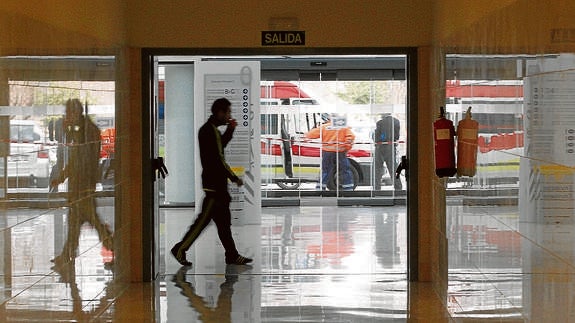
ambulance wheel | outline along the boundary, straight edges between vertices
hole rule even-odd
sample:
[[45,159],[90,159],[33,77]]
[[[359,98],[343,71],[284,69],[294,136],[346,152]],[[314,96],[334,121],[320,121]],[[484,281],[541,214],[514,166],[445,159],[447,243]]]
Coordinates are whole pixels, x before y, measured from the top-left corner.
[[279,181],[275,183],[282,189],[287,190],[294,190],[299,188],[300,184],[299,182],[281,182]]
[[[350,168],[352,173],[353,181],[353,189],[354,191],[357,186],[357,184],[360,180],[359,172],[355,165],[351,164],[350,163]],[[336,184],[336,171],[334,170],[329,177],[327,183],[327,188],[332,191],[336,190],[337,185]],[[339,184],[340,182],[340,190],[341,188],[342,178],[340,174]]]

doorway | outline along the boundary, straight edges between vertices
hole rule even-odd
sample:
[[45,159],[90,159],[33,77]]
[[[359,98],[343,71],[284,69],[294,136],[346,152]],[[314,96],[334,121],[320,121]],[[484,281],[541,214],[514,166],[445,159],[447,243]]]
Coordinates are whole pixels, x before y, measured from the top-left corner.
[[[415,107],[415,79],[409,76],[415,75],[415,52],[404,50],[402,54],[374,55],[268,55],[262,56],[168,55],[152,52],[144,54],[148,64],[146,102],[154,102],[146,119],[155,133],[143,137],[150,138],[149,151],[151,159],[161,157],[176,167],[183,165],[170,157],[169,143],[175,138],[170,137],[170,100],[186,100],[185,96],[176,98],[168,93],[182,93],[181,89],[172,88],[169,83],[182,86],[197,62],[257,61],[260,65],[258,129],[260,146],[258,150],[261,159],[260,190],[262,206],[301,206],[318,205],[347,206],[360,205],[364,206],[401,205],[405,207],[408,226],[409,248],[408,267],[413,268],[408,274],[411,280],[418,275],[413,264],[417,259],[415,224],[416,207],[408,202],[418,193],[411,184],[416,180],[403,171],[396,180],[395,172],[402,156],[413,157],[415,143],[406,141],[416,124]],[[196,205],[197,193],[188,193],[177,197],[174,193],[181,193],[186,187],[180,184],[182,177],[169,177],[155,181],[149,191],[153,197],[153,216],[149,217],[149,237],[154,237],[156,247],[150,246],[151,279],[161,267],[158,230],[159,208],[192,207]],[[328,119],[342,128],[349,128],[354,136],[353,148],[346,152],[345,165],[337,158],[329,174],[324,174],[322,136],[314,138],[308,135],[315,127],[321,127]],[[376,158],[378,146],[385,146],[392,156],[387,164],[382,156]],[[391,124],[391,129],[383,137],[377,125],[384,123]],[[190,156],[180,158],[194,161],[193,142],[188,142]],[[410,174],[416,173],[416,165],[411,164]],[[178,155],[182,153],[182,142],[178,146]],[[198,167],[187,164],[192,171]],[[188,86],[193,86],[193,80],[189,79]]]

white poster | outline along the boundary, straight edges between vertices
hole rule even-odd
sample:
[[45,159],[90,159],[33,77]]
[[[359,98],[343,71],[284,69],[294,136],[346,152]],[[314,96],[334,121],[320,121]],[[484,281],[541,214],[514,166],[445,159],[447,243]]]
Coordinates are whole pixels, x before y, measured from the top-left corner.
[[527,76],[524,81],[524,96],[525,158],[521,159],[520,180],[520,208],[525,221],[548,223],[569,223],[573,222],[575,207],[574,201],[575,183],[575,119],[575,55],[561,55],[556,58],[543,58],[527,62]]
[[[260,62],[236,62],[232,61],[218,62],[197,62],[195,77],[196,91],[195,134],[211,114],[211,105],[216,99],[226,97],[232,104],[232,118],[236,119],[238,123],[232,139],[225,149],[225,157],[228,164],[236,174],[244,181],[244,185],[239,187],[233,183],[229,182],[229,190],[232,200],[230,207],[232,214],[232,221],[244,224],[257,224],[261,222],[260,211],[261,206],[260,159],[260,123],[259,110],[260,88]],[[201,201],[202,194],[201,183],[196,183],[196,201]],[[200,178],[201,166],[197,162],[196,171],[196,178]],[[200,156],[198,151],[195,156]],[[224,131],[225,127],[220,130]]]

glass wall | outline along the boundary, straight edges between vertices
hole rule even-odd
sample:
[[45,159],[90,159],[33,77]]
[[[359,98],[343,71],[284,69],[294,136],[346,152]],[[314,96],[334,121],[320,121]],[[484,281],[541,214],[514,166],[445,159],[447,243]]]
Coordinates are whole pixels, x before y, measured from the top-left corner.
[[[264,205],[292,203],[299,201],[303,197],[341,197],[350,201],[357,197],[366,200],[379,200],[391,205],[396,198],[404,203],[406,195],[405,171],[397,179],[395,173],[402,156],[406,155],[407,125],[406,105],[407,101],[406,56],[363,56],[339,56],[249,57],[218,58],[210,57],[194,58],[209,61],[237,60],[242,61],[259,60],[261,65],[260,101],[261,151],[261,191]],[[190,131],[184,124],[177,132],[170,135],[165,127],[167,112],[179,104],[187,111],[193,100],[184,104],[174,101],[174,95],[169,96],[165,87],[168,70],[182,70],[188,68],[183,74],[193,76],[193,58],[183,57],[168,65],[160,63],[158,71],[158,86],[159,154],[163,157],[175,136],[185,136],[175,146],[180,153],[189,143]],[[191,185],[179,186],[183,178],[169,178],[160,181],[160,200],[163,205],[183,206],[192,202],[184,197],[177,201],[170,192],[175,191],[181,194],[187,191]],[[182,174],[193,171],[193,164],[177,165],[174,158],[167,156],[168,170],[182,168],[178,173]],[[175,93],[180,95],[194,85],[192,80],[179,79],[171,83],[183,87]],[[177,121],[193,120],[193,112],[185,116],[179,116]],[[194,194],[184,193],[189,197]]]
[[[6,316],[15,319],[19,309],[18,304],[9,300],[19,292],[23,281],[55,280],[48,290],[27,292],[36,294],[29,297],[41,297],[54,304],[58,304],[60,293],[69,286],[74,303],[100,296],[105,301],[104,291],[114,278],[113,270],[115,261],[113,236],[115,225],[115,188],[116,120],[115,116],[116,104],[115,58],[110,56],[20,57],[0,57],[0,136],[0,223],[2,258],[0,289],[4,290]],[[78,287],[75,275],[97,274],[105,279]],[[52,310],[63,314],[78,309],[64,306]],[[87,261],[96,266],[81,266]]]
[[[404,173],[396,180],[395,172],[402,156],[406,154],[406,113],[407,83],[404,77],[391,74],[383,78],[381,71],[373,70],[354,71],[355,77],[342,67],[339,71],[325,72],[312,71],[293,73],[296,77],[289,78],[262,70],[263,80],[261,86],[262,193],[264,198],[319,196],[327,197],[364,198],[405,196],[406,183]],[[380,57],[381,62],[393,59],[403,61],[401,68],[405,73],[405,58],[392,58]],[[352,59],[349,64],[354,64]]]
[[[446,74],[446,106],[447,118],[453,121],[456,127],[466,116],[466,112],[470,108],[472,118],[478,122],[476,172],[474,176],[456,176],[448,179],[446,231],[449,241],[449,293],[455,293],[474,284],[477,289],[490,281],[485,272],[497,272],[498,277],[497,288],[506,294],[504,298],[513,299],[514,303],[497,301],[498,293],[493,293],[493,304],[482,304],[481,310],[487,313],[505,310],[512,317],[520,315],[522,288],[521,280],[514,275],[522,272],[521,241],[517,231],[519,224],[518,195],[520,180],[520,160],[524,154],[524,116],[523,109],[524,97],[522,71],[517,69],[517,60],[523,60],[523,56],[498,56],[452,55],[447,57],[447,66],[451,67]],[[458,300],[464,308],[477,304],[476,299],[471,295]],[[487,61],[493,69],[485,69]]]
[[477,173],[472,177],[454,177],[447,180],[447,206],[446,231],[449,242],[449,293],[454,296],[465,290],[488,291],[493,301],[485,303],[484,293],[465,293],[465,297],[456,296],[457,303],[451,304],[456,315],[471,316],[470,311],[480,311],[485,315],[503,315],[507,317],[541,319],[549,314],[544,309],[561,299],[560,294],[570,295],[574,289],[571,283],[561,284],[560,288],[541,279],[531,279],[530,273],[566,273],[571,269],[563,269],[563,263],[572,266],[572,228],[574,211],[573,198],[574,185],[573,166],[575,120],[573,116],[575,55],[569,54],[535,56],[525,55],[494,56],[490,55],[452,55],[447,57],[446,90],[446,106],[449,118],[456,123],[465,117],[466,110],[471,106],[472,116],[478,123],[477,154]]
[[379,191],[400,191],[406,184],[403,176],[397,181],[394,176],[400,156],[405,155],[406,121],[405,117],[406,81],[291,81],[267,81],[262,83],[262,174],[264,191],[271,195],[276,190],[287,190],[337,192],[364,191],[369,193],[364,196],[379,195]]

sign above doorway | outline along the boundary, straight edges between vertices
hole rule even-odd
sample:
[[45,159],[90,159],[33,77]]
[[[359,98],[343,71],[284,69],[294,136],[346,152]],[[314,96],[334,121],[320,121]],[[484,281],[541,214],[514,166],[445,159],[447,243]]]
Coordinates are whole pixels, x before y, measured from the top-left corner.
[[301,46],[305,45],[305,31],[261,31],[261,46]]

